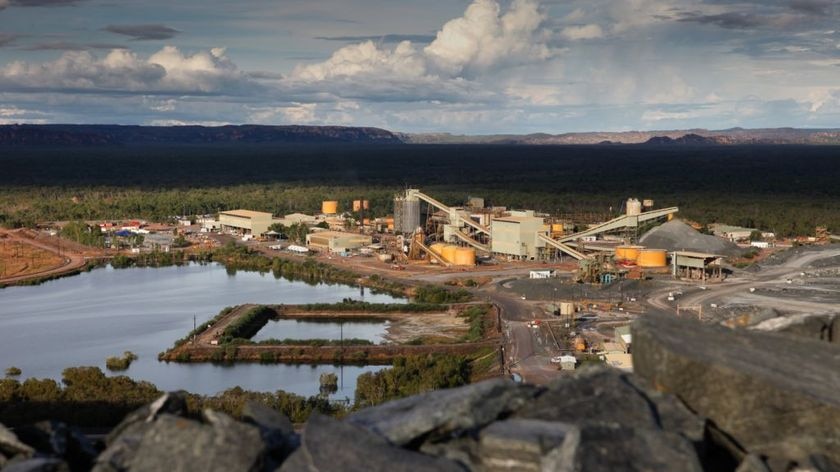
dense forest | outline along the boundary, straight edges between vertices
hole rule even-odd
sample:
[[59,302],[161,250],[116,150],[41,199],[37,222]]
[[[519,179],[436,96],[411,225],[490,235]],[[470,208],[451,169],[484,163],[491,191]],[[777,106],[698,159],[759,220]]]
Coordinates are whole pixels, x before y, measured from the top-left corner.
[[338,199],[346,211],[354,198],[371,200],[371,217],[392,213],[392,195],[409,185],[416,186],[450,204],[462,203],[468,196],[483,196],[488,203],[516,208],[529,208],[557,214],[592,212],[605,216],[619,212],[627,197],[653,198],[659,206],[680,206],[682,216],[702,223],[723,222],[774,231],[782,235],[813,234],[815,225],[827,225],[830,230],[840,231],[840,214],[834,209],[840,190],[836,183],[840,178],[840,146],[644,146],[640,145],[564,146],[446,145],[270,145],[243,144],[239,145],[213,145],[30,147],[7,146],[0,149],[0,225],[27,226],[46,220],[141,218],[163,220],[174,215],[215,213],[220,210],[242,207],[282,214],[296,211],[315,212],[323,199]]

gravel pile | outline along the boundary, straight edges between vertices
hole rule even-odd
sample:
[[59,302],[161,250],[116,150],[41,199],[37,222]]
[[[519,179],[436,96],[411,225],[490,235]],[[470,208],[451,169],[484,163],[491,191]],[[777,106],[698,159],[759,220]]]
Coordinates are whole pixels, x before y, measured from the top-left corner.
[[649,248],[662,249],[670,251],[694,251],[727,256],[738,256],[744,251],[734,243],[715,236],[702,234],[682,221],[674,220],[656,227],[641,237],[638,243]]

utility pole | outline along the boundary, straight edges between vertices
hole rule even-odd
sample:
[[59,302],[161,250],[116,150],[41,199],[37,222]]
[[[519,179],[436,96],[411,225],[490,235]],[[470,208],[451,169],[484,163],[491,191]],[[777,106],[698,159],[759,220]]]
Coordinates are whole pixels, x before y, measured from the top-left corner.
[[197,335],[196,331],[197,327],[197,322],[196,315],[193,316],[194,320],[194,326],[193,335],[192,344],[195,345],[196,335]]

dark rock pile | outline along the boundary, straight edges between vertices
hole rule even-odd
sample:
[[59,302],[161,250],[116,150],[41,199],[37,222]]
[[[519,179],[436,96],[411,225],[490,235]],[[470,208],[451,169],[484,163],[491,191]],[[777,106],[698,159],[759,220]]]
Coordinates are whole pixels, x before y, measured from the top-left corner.
[[634,326],[634,359],[637,375],[604,368],[588,368],[543,387],[518,384],[501,379],[406,398],[356,412],[341,420],[314,414],[298,433],[284,416],[259,404],[246,405],[240,421],[208,409],[198,418],[187,417],[184,395],[171,393],[126,417],[97,447],[84,436],[63,424],[44,422],[12,432],[0,427],[0,467],[4,472],[85,470],[106,471],[465,471],[836,471],[840,462],[840,350],[836,345],[776,334],[702,325],[668,318],[646,317]]

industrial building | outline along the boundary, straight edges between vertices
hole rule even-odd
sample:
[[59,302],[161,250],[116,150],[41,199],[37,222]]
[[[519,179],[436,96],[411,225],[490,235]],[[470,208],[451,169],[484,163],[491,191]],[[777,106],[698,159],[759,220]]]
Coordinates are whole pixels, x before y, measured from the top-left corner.
[[308,234],[306,238],[307,245],[310,249],[320,251],[326,251],[330,253],[344,253],[364,247],[372,244],[372,238],[366,235],[342,232],[334,231],[321,231]]
[[271,213],[239,209],[237,210],[223,211],[219,213],[219,223],[220,227],[223,232],[233,232],[245,235],[260,236],[267,232],[269,227],[273,222]]
[[698,252],[684,251],[676,251],[672,253],[672,274],[677,277],[694,280],[705,281],[711,279],[722,280],[724,275],[722,264],[723,256]]
[[491,249],[493,253],[518,259],[535,260],[539,255],[539,250],[545,247],[545,242],[537,235],[549,233],[549,226],[544,224],[544,218],[535,216],[533,210],[523,212],[511,212],[511,216],[500,217],[492,220],[491,225]]

